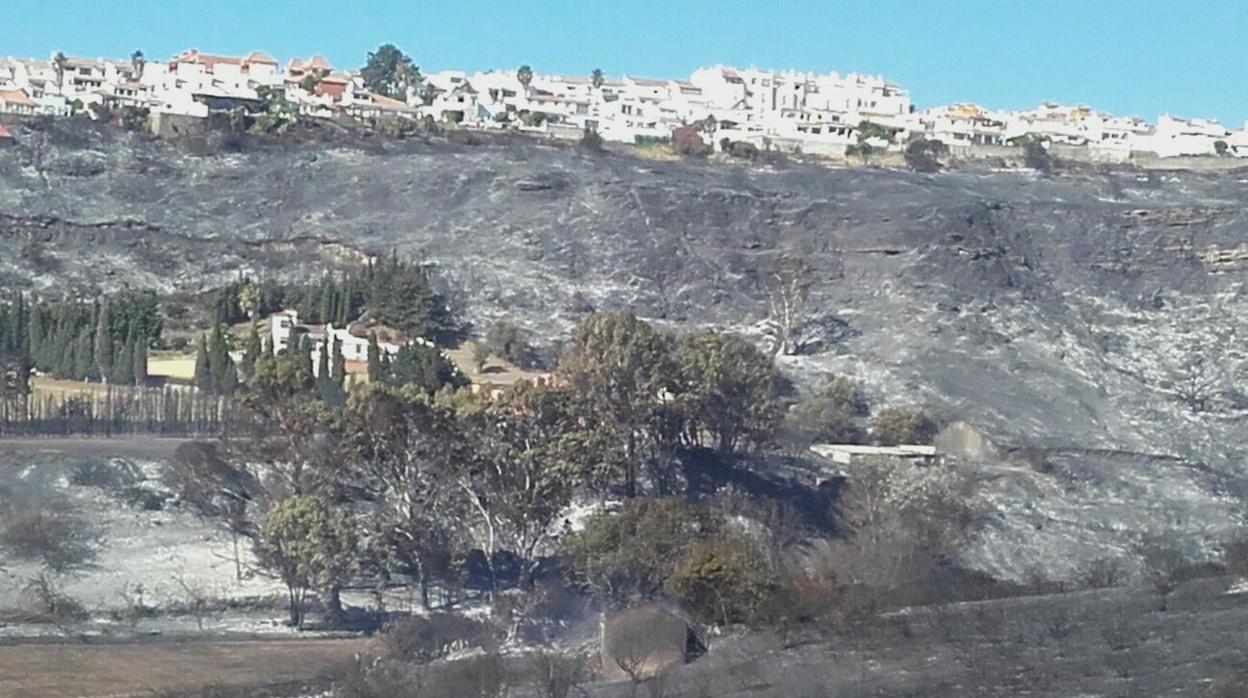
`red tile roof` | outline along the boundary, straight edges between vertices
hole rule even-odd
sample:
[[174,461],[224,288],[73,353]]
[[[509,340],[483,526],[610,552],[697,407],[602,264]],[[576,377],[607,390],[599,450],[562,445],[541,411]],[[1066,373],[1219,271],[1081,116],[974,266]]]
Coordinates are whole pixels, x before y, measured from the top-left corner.
[[25,93],[19,90],[0,90],[0,100],[14,104],[33,107],[38,105],[28,97]]
[[14,139],[13,134],[2,124],[0,124],[0,139]]

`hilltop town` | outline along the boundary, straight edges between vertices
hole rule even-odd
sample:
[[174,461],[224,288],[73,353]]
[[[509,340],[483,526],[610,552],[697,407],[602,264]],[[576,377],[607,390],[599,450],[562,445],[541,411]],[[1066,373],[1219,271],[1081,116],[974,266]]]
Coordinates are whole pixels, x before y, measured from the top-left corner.
[[1231,129],[1213,120],[1160,116],[1156,123],[1104,113],[1082,105],[1070,106],[1047,102],[1033,109],[1003,112],[964,102],[918,110],[907,90],[879,76],[709,67],[696,70],[687,79],[611,77],[596,69],[581,75],[540,74],[528,66],[470,74],[449,70],[425,75],[395,47],[386,44],[370,55],[369,65],[359,70],[334,66],[321,56],[289,58],[284,65],[262,50],[235,57],[187,50],[165,61],[149,60],[138,50],[127,60],[71,57],[59,52],[46,60],[0,59],[0,115],[67,115],[113,110],[143,120],[155,130],[183,119],[204,119],[214,112],[267,114],[278,124],[297,115],[322,118],[403,119],[481,130],[509,130],[572,138],[594,131],[605,141],[635,144],[670,142],[676,129],[693,126],[705,150],[729,150],[739,142],[760,149],[834,157],[855,157],[900,150],[918,138],[938,142],[958,157],[991,157],[1035,141],[1075,159],[1121,163],[1136,157],[1248,157],[1248,128]]

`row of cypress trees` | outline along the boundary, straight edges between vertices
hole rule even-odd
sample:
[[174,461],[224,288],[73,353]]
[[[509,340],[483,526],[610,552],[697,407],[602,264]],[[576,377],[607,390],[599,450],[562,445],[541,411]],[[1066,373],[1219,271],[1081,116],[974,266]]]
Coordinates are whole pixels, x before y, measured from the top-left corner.
[[127,292],[90,301],[38,302],[18,293],[9,302],[0,304],[0,356],[4,359],[13,389],[25,389],[31,369],[63,379],[99,381],[121,384],[141,384],[146,381],[148,350],[160,339],[161,323],[154,293]]

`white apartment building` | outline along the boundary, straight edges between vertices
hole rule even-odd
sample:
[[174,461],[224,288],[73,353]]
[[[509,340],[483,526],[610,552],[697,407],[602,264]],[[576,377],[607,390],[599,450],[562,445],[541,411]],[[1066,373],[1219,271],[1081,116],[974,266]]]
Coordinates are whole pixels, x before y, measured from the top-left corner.
[[1151,151],[1162,157],[1213,155],[1218,151],[1218,142],[1222,142],[1229,148],[1227,138],[1231,135],[1229,130],[1215,120],[1195,119],[1182,119],[1164,115],[1159,118],[1153,134],[1143,141],[1141,149]]

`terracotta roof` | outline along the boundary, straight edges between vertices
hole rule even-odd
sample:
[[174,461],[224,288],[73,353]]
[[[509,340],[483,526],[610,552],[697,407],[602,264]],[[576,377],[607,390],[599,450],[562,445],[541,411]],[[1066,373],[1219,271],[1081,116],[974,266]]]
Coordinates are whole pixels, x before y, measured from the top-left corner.
[[2,124],[0,124],[0,139],[13,139],[14,137],[12,133]]
[[19,90],[0,90],[0,100],[14,104],[33,107],[38,105],[28,97],[25,93]]
[[410,110],[411,108],[407,103],[379,94],[368,92],[361,94],[370,101],[372,105],[382,109],[393,110],[397,111]]
[[308,69],[314,69],[328,71],[332,70],[332,66],[320,55],[314,55],[304,67]]
[[245,60],[252,63],[262,63],[266,64],[277,65],[277,61],[262,51],[252,51],[246,58]]

